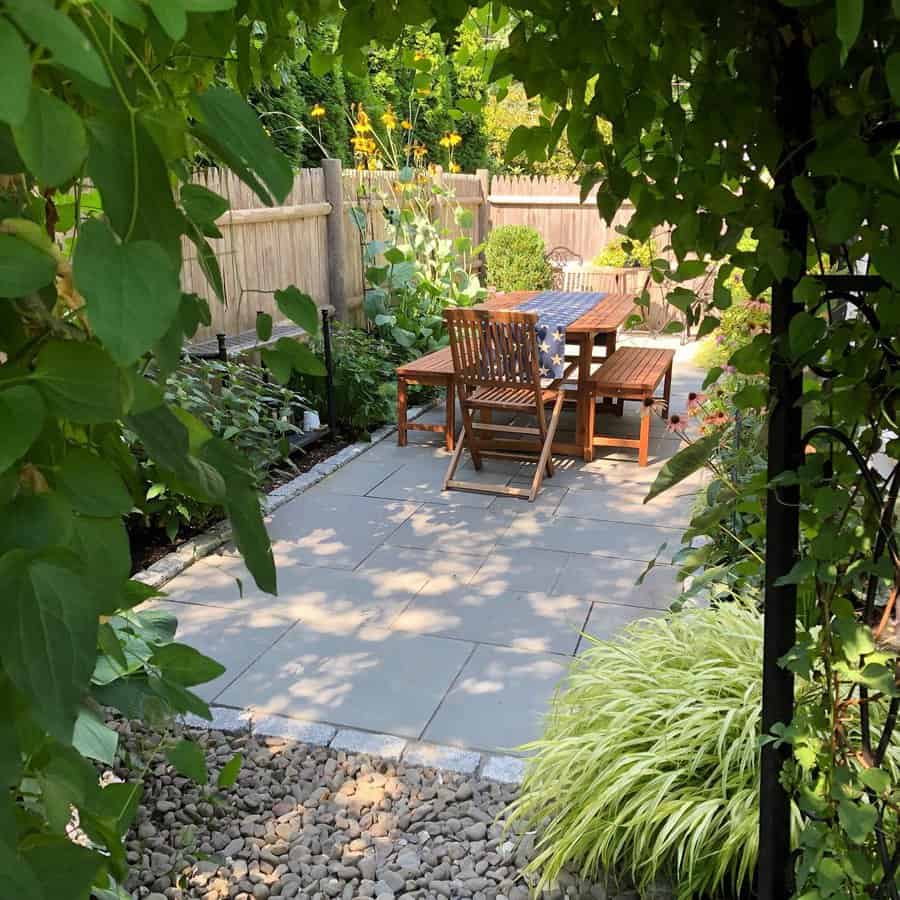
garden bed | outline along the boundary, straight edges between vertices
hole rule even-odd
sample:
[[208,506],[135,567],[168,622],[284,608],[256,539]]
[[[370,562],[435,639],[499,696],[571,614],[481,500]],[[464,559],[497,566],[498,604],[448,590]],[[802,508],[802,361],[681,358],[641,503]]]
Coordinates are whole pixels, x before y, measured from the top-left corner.
[[[225,519],[224,512],[215,513],[181,529],[175,540],[170,540],[164,531],[157,528],[145,528],[137,516],[128,522],[128,528],[132,561],[131,575],[141,571]],[[314,444],[296,450],[288,457],[293,467],[282,466],[271,472],[264,489],[267,494],[333,456],[353,442],[351,438],[339,435],[324,439]]]

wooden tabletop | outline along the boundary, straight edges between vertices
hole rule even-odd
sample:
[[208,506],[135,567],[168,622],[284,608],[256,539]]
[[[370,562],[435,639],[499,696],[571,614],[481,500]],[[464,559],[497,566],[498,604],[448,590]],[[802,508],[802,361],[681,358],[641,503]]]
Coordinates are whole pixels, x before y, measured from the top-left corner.
[[[594,308],[575,321],[566,326],[566,334],[615,332],[635,310],[635,298],[633,294],[615,293],[607,293]],[[537,291],[518,291],[497,294],[480,305],[484,308],[493,309],[512,309],[543,292]]]

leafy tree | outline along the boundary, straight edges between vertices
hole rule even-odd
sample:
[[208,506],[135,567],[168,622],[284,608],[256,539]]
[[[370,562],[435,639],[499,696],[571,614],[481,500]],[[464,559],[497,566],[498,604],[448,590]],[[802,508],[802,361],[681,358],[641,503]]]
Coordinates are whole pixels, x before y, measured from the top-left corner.
[[[177,363],[181,344],[210,315],[205,299],[180,291],[181,238],[192,241],[213,292],[222,299],[222,279],[207,238],[220,234],[214,222],[228,209],[226,200],[189,181],[197,154],[229,166],[268,204],[283,201],[294,180],[289,162],[272,144],[242,96],[216,80],[221,67],[244,90],[295,45],[296,19],[278,4],[243,4],[240,14],[226,0],[143,4],[130,0],[60,3],[44,0],[4,0],[0,8],[0,311],[0,593],[5,623],[0,642],[0,856],[4,895],[29,900],[117,898],[128,869],[122,839],[136,813],[141,792],[140,771],[130,784],[100,784],[94,762],[113,764],[117,734],[104,724],[104,707],[165,727],[174,712],[210,717],[209,708],[190,688],[222,674],[222,666],[174,640],[175,618],[138,605],[157,592],[129,578],[130,557],[123,519],[139,500],[138,463],[125,442],[125,429],[139,439],[166,483],[189,497],[225,506],[237,545],[260,589],[276,592],[276,573],[252,472],[241,454],[189,413],[165,402],[164,379]],[[270,370],[285,382],[293,370],[320,371],[310,351],[291,342],[266,352]],[[203,751],[191,742],[164,743],[170,761],[180,773],[207,780]],[[291,287],[275,295],[284,313],[315,333],[318,313],[310,299]],[[319,7],[297,2],[296,12],[313,16]]]
[[[768,485],[765,495],[735,500],[764,505],[766,521],[765,638],[759,892],[762,897],[787,897],[795,888],[806,897],[899,897],[897,774],[883,765],[900,706],[897,678],[896,587],[900,562],[894,530],[900,444],[895,438],[900,276],[900,191],[896,162],[900,114],[900,20],[896,3],[879,0],[790,0],[745,4],[696,3],[689,0],[573,0],[563,8],[537,0],[517,0],[507,46],[486,48],[495,80],[514,79],[542,103],[542,120],[511,133],[508,157],[524,151],[535,162],[551,156],[563,134],[584,171],[582,190],[596,186],[599,211],[609,222],[625,198],[635,203],[628,236],[645,241],[657,226],[669,225],[675,265],[655,264],[654,278],[688,282],[712,262],[721,262],[708,304],[680,283],[667,296],[705,335],[733,301],[728,279],[737,266],[752,297],[771,290],[771,326],[729,361],[742,374],[768,373],[770,391],[742,391],[737,405],[768,410]],[[828,688],[823,704],[793,710],[794,677],[817,679],[817,657],[823,660]],[[797,587],[817,596],[818,626],[794,643]],[[830,281],[805,274],[823,266],[826,250],[850,273],[880,274],[868,281]],[[789,792],[798,798],[805,820],[795,867],[790,853]],[[362,27],[363,0],[348,0],[341,43],[348,51]],[[427,6],[445,36],[452,34],[465,10],[436,0]],[[367,37],[391,41],[398,26],[377,20]],[[845,728],[848,704],[862,708],[859,730]],[[704,446],[693,446],[677,467],[700,463]],[[743,253],[737,245],[748,229],[757,249]],[[597,138],[598,119],[611,123],[610,137]],[[503,19],[493,7],[476,12],[483,20]],[[816,426],[804,432],[801,412]]]

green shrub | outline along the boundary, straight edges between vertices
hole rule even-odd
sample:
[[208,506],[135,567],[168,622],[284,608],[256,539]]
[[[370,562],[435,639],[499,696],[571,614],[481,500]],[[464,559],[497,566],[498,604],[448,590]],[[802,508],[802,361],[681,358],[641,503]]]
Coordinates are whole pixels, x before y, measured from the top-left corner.
[[[335,323],[332,332],[332,353],[334,380],[335,411],[338,425],[352,436],[366,437],[371,429],[393,420],[396,400],[396,383],[395,370],[397,361],[390,347],[375,335]],[[324,417],[326,406],[326,379],[297,374],[291,384],[308,397]],[[317,353],[322,353],[322,341],[320,337],[311,345]]]
[[656,253],[656,249],[652,239],[645,242],[631,241],[623,238],[609,243],[593,260],[594,266],[610,266],[618,268],[649,267]]
[[485,245],[485,256],[487,268],[487,283],[499,291],[537,290],[549,287],[552,280],[552,270],[545,256],[546,250],[543,240],[536,230],[527,226],[517,225],[507,225],[491,230]]
[[569,676],[554,701],[544,736],[530,747],[537,755],[530,761],[520,796],[511,809],[511,823],[519,828],[541,828],[530,872],[540,873],[543,886],[557,877],[564,865],[575,865],[588,877],[605,871],[630,875],[640,888],[661,876],[672,880],[680,899],[749,885],[757,856],[758,803],[759,713],[761,703],[762,619],[751,607],[732,602],[717,608],[688,608],[667,620],[640,620],[611,641],[595,641],[573,665]]

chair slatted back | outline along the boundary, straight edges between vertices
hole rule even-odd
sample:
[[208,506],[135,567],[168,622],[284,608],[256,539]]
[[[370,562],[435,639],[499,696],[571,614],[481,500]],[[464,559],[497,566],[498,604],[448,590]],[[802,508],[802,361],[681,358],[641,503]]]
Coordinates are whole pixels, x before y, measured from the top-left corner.
[[470,387],[530,388],[540,392],[540,383],[536,325],[538,317],[536,313],[529,313],[480,309],[448,309],[443,313],[448,329],[455,373],[460,382]]
[[569,291],[617,293],[622,289],[620,278],[616,273],[597,268],[589,264],[587,265],[569,265],[563,271],[563,291]]

